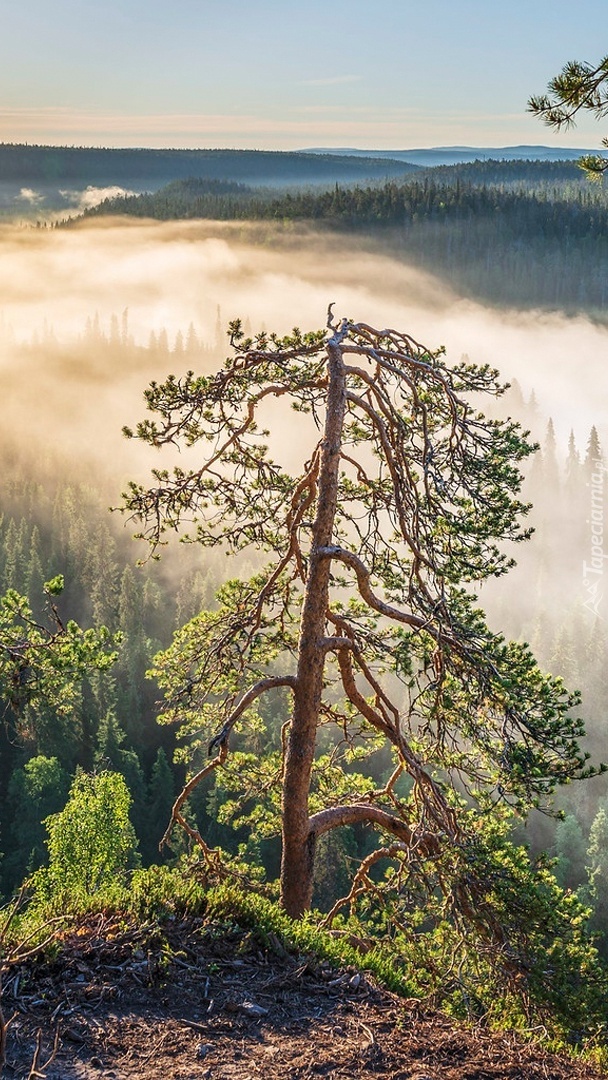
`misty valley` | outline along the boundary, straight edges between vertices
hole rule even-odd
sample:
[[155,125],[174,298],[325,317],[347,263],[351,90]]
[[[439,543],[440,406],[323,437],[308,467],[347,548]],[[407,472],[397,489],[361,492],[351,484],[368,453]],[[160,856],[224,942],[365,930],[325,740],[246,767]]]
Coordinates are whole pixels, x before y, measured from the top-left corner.
[[[571,161],[477,161],[435,165],[352,155],[143,151],[68,152],[59,148],[0,146],[0,371],[2,398],[0,501],[0,892],[9,915],[0,950],[13,922],[37,944],[64,911],[120,910],[136,902],[147,919],[163,907],[190,915],[206,890],[240,889],[298,919],[307,905],[286,902],[280,809],[292,712],[304,676],[293,674],[309,602],[305,583],[317,549],[333,559],[325,587],[335,590],[322,635],[327,660],[311,767],[310,820],[321,822],[308,847],[315,924],[396,990],[457,1015],[528,1030],[542,1025],[555,1045],[602,1045],[608,965],[608,794],[605,673],[608,663],[606,540],[608,199]],[[332,350],[347,387],[333,526],[321,546],[317,492],[325,474]],[[381,620],[408,602],[396,631]],[[264,682],[263,693],[242,704],[242,695]]]

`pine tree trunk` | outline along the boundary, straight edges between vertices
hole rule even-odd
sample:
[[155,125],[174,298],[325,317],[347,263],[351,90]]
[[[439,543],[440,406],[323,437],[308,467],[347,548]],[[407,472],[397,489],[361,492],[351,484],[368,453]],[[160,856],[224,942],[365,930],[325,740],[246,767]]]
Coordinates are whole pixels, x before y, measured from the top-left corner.
[[319,555],[318,551],[331,545],[337,506],[342,434],[346,403],[346,384],[341,350],[338,344],[328,343],[329,381],[324,436],[321,451],[316,513],[300,629],[297,675],[292,718],[285,765],[282,806],[283,824],[283,843],[281,877],[281,903],[289,915],[297,919],[309,908],[312,900],[315,838],[310,829],[308,802],[311,775],[322,697],[325,656],[322,640],[325,636],[331,562],[327,555]]

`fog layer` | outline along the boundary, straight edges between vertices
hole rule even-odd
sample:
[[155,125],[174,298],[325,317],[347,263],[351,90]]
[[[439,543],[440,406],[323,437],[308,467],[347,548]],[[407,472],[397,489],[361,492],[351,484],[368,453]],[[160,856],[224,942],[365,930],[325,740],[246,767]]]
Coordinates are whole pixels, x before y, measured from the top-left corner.
[[[139,454],[133,443],[120,445],[122,424],[132,424],[143,415],[142,392],[149,380],[198,364],[179,350],[190,326],[209,351],[198,356],[203,366],[217,362],[224,345],[218,342],[218,315],[223,328],[236,315],[249,320],[253,331],[262,328],[284,332],[296,325],[304,330],[324,326],[328,303],[334,302],[336,315],[404,330],[432,349],[443,344],[454,363],[465,353],[472,361],[496,365],[507,380],[516,377],[528,393],[533,386],[545,414],[553,417],[561,440],[572,425],[582,442],[592,423],[602,428],[606,419],[606,364],[608,331],[582,318],[493,310],[460,298],[439,281],[390,257],[358,248],[356,240],[340,240],[308,231],[202,223],[104,223],[60,229],[0,229],[0,374],[3,390],[4,434],[26,445],[38,436],[58,450],[96,458],[105,470],[123,472]],[[151,333],[164,340],[164,330],[171,350],[178,336],[177,355],[148,348]]]

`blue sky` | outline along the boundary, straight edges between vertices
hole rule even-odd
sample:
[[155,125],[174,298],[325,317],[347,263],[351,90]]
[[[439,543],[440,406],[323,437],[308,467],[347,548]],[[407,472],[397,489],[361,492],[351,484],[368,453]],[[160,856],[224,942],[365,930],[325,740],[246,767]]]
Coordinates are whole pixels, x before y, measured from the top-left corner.
[[0,48],[0,141],[121,146],[224,147],[278,149],[332,146],[397,149],[443,145],[501,146],[522,143],[594,147],[608,129],[591,119],[581,120],[573,132],[556,134],[526,113],[526,98],[541,91],[569,58],[595,62],[608,53],[608,0],[582,0],[578,3],[517,0],[494,4],[487,0],[309,0],[294,4],[289,0],[75,0],[3,0]]

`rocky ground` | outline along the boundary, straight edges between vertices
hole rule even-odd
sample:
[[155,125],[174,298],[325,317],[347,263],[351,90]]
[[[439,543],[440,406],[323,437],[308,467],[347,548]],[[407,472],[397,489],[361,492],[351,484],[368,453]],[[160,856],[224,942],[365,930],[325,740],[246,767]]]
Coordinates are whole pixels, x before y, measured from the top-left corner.
[[100,916],[66,937],[55,959],[33,959],[5,972],[2,1001],[6,1022],[6,1063],[0,1074],[4,1080],[90,1080],[202,1080],[275,1080],[289,1078],[428,1080],[594,1080],[602,1074],[586,1064],[550,1054],[514,1036],[495,1035],[481,1028],[462,1026],[378,988],[355,969],[340,972],[314,959],[287,954],[277,939],[263,949],[252,936],[228,927],[210,927],[200,919],[166,923],[162,928],[130,928]]

